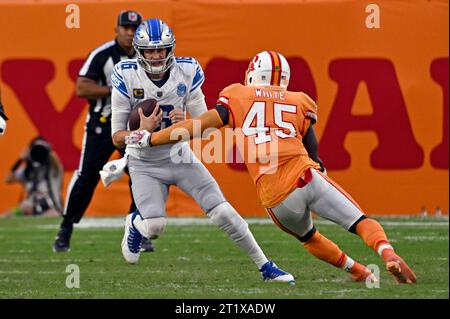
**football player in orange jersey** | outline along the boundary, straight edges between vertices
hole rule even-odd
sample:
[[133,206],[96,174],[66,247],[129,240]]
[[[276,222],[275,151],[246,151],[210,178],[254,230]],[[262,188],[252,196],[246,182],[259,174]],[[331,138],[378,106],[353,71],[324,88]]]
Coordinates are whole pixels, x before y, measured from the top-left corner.
[[[193,137],[194,120],[200,121],[201,132],[208,128],[218,128],[229,125],[244,139],[245,143],[238,146],[257,188],[257,192],[261,202],[276,225],[302,242],[305,248],[316,257],[338,267],[343,268],[351,273],[354,281],[377,280],[368,269],[350,258],[334,243],[318,232],[313,223],[311,216],[311,211],[342,226],[347,230],[360,236],[364,242],[382,257],[387,269],[394,277],[398,283],[416,283],[416,277],[414,273],[401,257],[396,254],[381,225],[376,221],[365,216],[358,204],[341,188],[325,174],[323,165],[317,154],[317,142],[313,127],[317,119],[317,106],[305,93],[287,91],[290,75],[289,63],[281,54],[271,51],[264,51],[255,56],[250,63],[246,73],[245,85],[237,84],[230,85],[222,91],[215,107],[197,118],[181,122],[161,131],[150,133],[144,131],[132,133],[126,142],[133,147],[146,147],[177,142],[183,139],[183,133],[174,138],[179,129],[189,132],[188,137]],[[147,121],[146,117],[141,114],[141,121]],[[269,161],[269,165],[261,164]]]

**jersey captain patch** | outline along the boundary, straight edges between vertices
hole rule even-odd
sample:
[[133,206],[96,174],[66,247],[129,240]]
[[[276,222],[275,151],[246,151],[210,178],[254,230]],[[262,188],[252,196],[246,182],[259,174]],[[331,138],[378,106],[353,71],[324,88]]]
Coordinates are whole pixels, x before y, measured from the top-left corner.
[[133,89],[133,97],[137,99],[143,99],[144,97],[144,89],[140,88],[137,88]]

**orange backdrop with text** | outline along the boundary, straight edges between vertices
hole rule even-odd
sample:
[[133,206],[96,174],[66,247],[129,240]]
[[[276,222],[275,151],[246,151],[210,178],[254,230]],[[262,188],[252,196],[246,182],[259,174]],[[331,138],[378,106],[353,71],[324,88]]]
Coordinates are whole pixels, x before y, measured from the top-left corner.
[[[221,89],[234,82],[242,82],[248,61],[259,51],[274,50],[284,54],[291,66],[291,89],[304,91],[317,101],[320,116],[315,128],[320,142],[319,152],[328,169],[328,174],[349,192],[368,214],[416,214],[423,208],[433,211],[438,207],[448,214],[449,194],[448,86],[449,82],[449,20],[448,1],[377,1],[375,7],[366,1],[324,1],[248,0],[216,1],[212,0],[156,1],[74,1],[80,12],[63,1],[0,1],[0,83],[3,103],[10,118],[5,136],[0,137],[0,176],[5,176],[13,163],[32,138],[39,134],[49,139],[65,165],[64,192],[79,159],[87,108],[87,102],[74,96],[74,82],[79,69],[90,50],[112,39],[117,15],[123,9],[139,10],[145,18],[157,17],[163,19],[172,27],[177,41],[175,55],[196,57],[205,71],[206,81],[203,87],[208,106],[212,107]],[[243,216],[266,216],[258,202],[254,186],[241,163],[207,163],[207,167],[219,183],[225,195]],[[105,189],[100,182],[87,212],[88,216],[125,215],[129,205],[127,177]],[[195,202],[172,186],[167,208],[170,216],[199,216],[203,214]],[[21,193],[21,187],[0,182],[0,212],[15,205]],[[80,19],[79,28],[69,28],[77,12]],[[232,147],[224,150],[227,157],[232,151]]]

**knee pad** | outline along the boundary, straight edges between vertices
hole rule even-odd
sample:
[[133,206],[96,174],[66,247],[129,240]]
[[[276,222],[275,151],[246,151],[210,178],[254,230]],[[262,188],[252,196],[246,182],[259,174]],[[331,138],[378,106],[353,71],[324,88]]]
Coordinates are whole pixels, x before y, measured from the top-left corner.
[[230,237],[234,240],[238,240],[246,235],[248,231],[248,224],[227,201],[218,205],[214,208],[207,214],[212,221],[216,225],[221,229],[228,233]]
[[135,223],[135,226],[141,234],[145,237],[150,239],[154,239],[158,238],[161,233],[162,233],[166,225],[167,221],[165,217],[159,217],[155,218],[148,218],[141,221],[141,223]]

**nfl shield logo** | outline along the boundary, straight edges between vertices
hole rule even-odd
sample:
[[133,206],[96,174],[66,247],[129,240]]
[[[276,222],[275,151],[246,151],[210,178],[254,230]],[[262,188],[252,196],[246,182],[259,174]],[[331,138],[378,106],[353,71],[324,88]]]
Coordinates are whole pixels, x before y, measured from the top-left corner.
[[185,84],[181,83],[180,83],[177,88],[177,94],[179,97],[183,97],[186,93],[187,88]]
[[130,12],[129,11],[128,16],[129,21],[136,22],[137,20],[137,14],[134,12]]

